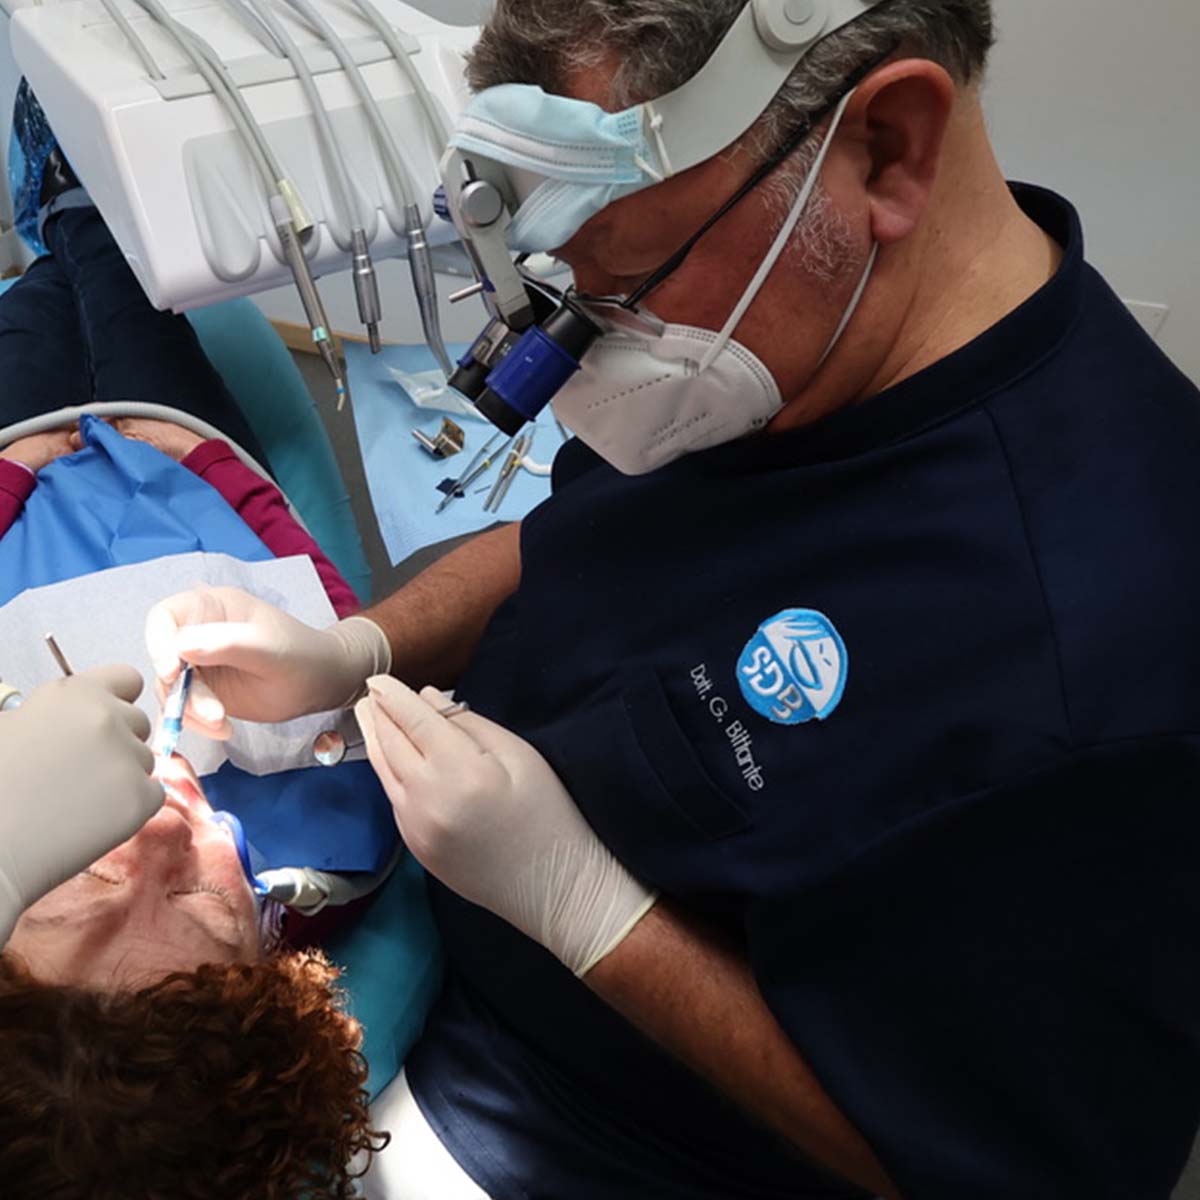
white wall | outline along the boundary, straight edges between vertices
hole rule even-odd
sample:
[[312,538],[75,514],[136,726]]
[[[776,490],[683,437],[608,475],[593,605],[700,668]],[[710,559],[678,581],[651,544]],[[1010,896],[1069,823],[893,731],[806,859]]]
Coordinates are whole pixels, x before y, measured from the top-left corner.
[[1200,4],[1195,0],[1052,0],[994,0],[1000,38],[985,92],[992,133],[1008,177],[1049,185],[1069,197],[1082,212],[1088,256],[1124,299],[1167,303],[1171,309],[1159,343],[1190,376],[1200,384],[1200,72]]

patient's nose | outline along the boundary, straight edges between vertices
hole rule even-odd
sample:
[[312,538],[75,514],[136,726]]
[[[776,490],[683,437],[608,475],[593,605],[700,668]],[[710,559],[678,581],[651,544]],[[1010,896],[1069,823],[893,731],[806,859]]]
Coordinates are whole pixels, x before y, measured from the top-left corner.
[[142,827],[129,844],[130,854],[135,863],[144,867],[171,868],[180,865],[189,859],[193,841],[193,823],[186,814],[169,802]]

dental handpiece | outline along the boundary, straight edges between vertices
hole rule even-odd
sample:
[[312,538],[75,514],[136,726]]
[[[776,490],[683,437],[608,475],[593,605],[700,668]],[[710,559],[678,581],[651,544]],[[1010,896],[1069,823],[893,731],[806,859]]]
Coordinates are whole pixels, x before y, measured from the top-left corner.
[[342,411],[348,395],[348,390],[333,344],[329,324],[322,301],[293,225],[284,199],[276,194],[269,202],[273,218],[285,257],[291,270],[312,336],[315,347],[331,376],[337,393],[337,410]]
[[155,734],[152,748],[156,757],[169,758],[173,756],[177,748],[183,729],[183,720],[193,675],[193,667],[186,665],[166,696],[159,724]]
[[382,318],[380,296],[376,273],[371,257],[365,230],[355,227],[352,231],[353,281],[360,321],[367,329],[371,353],[379,353],[381,346],[379,324]]
[[410,204],[406,209],[408,255],[413,286],[427,343],[447,378],[453,373],[454,367],[446,347],[440,323],[436,282],[431,251],[419,207]]

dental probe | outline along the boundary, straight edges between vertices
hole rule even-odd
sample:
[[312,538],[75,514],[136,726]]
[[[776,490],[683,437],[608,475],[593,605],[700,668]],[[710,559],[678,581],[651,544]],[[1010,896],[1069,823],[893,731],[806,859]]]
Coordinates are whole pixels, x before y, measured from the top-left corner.
[[498,510],[521,467],[525,455],[529,450],[532,440],[528,435],[520,435],[512,447],[494,485],[484,504],[484,512],[494,512]]
[[45,640],[47,645],[64,677],[73,677],[74,672],[52,633],[46,633]]
[[492,449],[498,439],[503,436],[500,432],[490,438],[472,460],[464,472],[454,483],[435,510],[439,514],[444,511],[453,500],[465,494],[465,490],[489,468],[493,460]]

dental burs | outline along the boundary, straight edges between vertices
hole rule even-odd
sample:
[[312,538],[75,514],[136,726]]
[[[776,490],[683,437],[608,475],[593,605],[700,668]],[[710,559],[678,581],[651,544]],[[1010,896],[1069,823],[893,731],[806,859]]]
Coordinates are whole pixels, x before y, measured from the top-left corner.
[[[360,748],[366,743],[353,710],[346,710],[336,728],[324,731],[315,738],[312,747],[313,758],[321,767],[333,767],[343,762],[350,751]],[[470,710],[466,701],[452,703],[438,711],[438,715],[450,719]]]
[[[502,435],[498,433],[490,438],[476,455],[462,474],[452,485],[436,509],[437,514],[442,513],[454,499],[464,497],[466,489],[488,469],[494,460],[493,447]],[[512,445],[511,438],[504,449]]]

